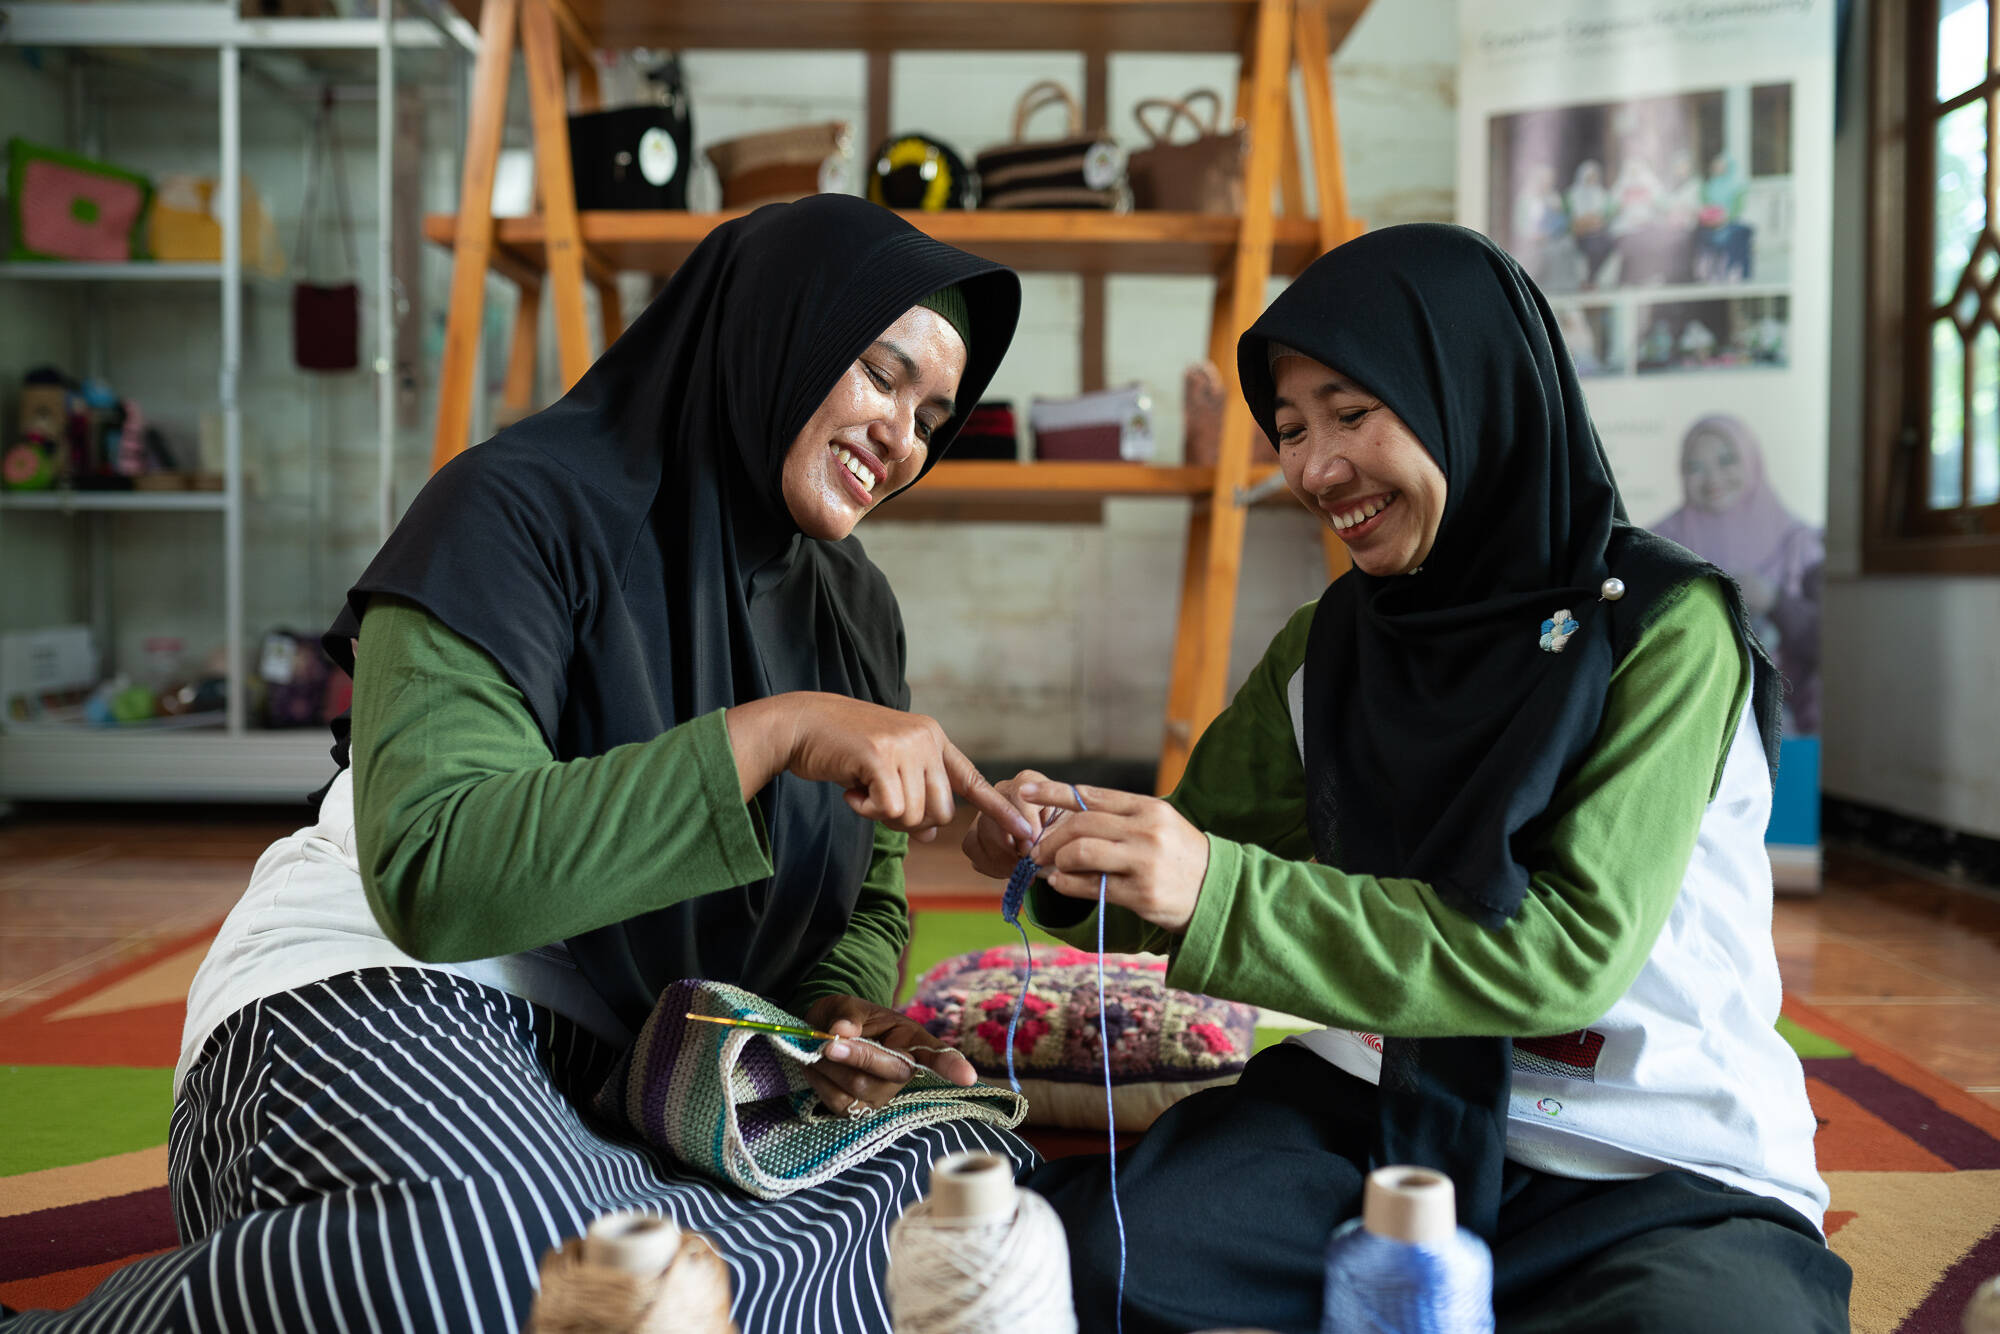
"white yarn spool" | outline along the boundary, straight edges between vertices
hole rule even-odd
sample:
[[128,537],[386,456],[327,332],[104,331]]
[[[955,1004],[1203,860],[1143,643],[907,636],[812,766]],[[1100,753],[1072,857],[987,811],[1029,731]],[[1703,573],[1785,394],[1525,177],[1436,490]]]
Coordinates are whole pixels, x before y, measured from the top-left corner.
[[643,1279],[655,1279],[665,1271],[679,1249],[682,1231],[671,1219],[634,1210],[623,1210],[603,1215],[590,1224],[583,1239],[583,1254],[588,1263],[617,1269]]
[[959,1153],[941,1160],[933,1167],[930,1196],[912,1206],[891,1229],[886,1287],[895,1334],[1076,1334],[1065,1230],[1051,1206],[1037,1194],[1014,1186],[1012,1164],[996,1153]]
[[1962,1314],[1962,1329],[1965,1334],[2000,1334],[2000,1275],[1986,1281],[1979,1286]]

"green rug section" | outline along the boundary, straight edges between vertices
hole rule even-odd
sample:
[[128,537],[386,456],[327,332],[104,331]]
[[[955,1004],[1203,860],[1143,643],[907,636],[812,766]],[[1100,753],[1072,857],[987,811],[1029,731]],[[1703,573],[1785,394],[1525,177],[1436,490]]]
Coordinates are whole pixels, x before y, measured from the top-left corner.
[[168,1138],[173,1070],[165,1068],[7,1066],[0,1071],[0,1177],[76,1164],[160,1145]]
[[[1020,935],[993,910],[973,911],[940,911],[920,910],[914,913],[913,934],[906,956],[905,977],[895,1003],[902,1005],[913,995],[917,981],[932,967],[953,955],[1005,945],[1019,945]],[[1062,942],[1030,925],[1028,935],[1034,949],[1059,946]]]
[[1830,1039],[1807,1029],[1789,1018],[1781,1015],[1776,1022],[1776,1029],[1801,1059],[1834,1058],[1852,1057],[1853,1052]]

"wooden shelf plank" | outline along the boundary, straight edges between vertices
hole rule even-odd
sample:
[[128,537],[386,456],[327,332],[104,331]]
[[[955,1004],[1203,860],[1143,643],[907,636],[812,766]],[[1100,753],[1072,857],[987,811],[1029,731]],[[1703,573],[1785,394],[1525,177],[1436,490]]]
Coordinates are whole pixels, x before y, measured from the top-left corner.
[[[1093,273],[1217,274],[1234,260],[1239,220],[1219,215],[1152,212],[1114,214],[1083,211],[903,213],[903,217],[941,241],[1021,270]],[[616,270],[670,274],[712,228],[734,214],[663,211],[596,211],[580,213],[582,242]],[[495,219],[495,246],[513,261],[538,272],[545,267],[547,228],[541,215]],[[1286,219],[1276,221],[1273,272],[1294,274],[1319,254],[1319,233],[1313,219]],[[449,247],[456,233],[456,215],[435,214],[425,217],[426,238]]]
[[[566,6],[596,47],[692,49],[855,49],[875,51],[966,50],[1014,50],[1211,52],[1243,50],[1255,0],[582,0],[567,0]],[[1324,7],[1335,46],[1367,7],[1368,0],[1304,0]],[[480,0],[452,0],[461,13],[476,24]]]

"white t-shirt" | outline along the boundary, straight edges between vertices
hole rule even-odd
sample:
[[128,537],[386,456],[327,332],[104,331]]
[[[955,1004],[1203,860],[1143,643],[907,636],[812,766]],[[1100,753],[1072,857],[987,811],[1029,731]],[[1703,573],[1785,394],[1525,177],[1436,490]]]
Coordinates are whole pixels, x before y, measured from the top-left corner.
[[[1817,1128],[1798,1057],[1775,1028],[1782,996],[1772,931],[1772,876],[1764,839],[1771,806],[1769,774],[1758,728],[1747,703],[1672,911],[1638,977],[1606,1015],[1577,1034],[1515,1042],[1506,1152],[1511,1161],[1552,1174],[1583,1180],[1632,1179],[1674,1166],[1783,1202],[1821,1228],[1830,1193],[1817,1171],[1813,1140]],[[1380,1083],[1383,1043],[1378,1035],[1324,1029],[1288,1038],[1369,1083]],[[1293,677],[1289,703],[1303,758],[1303,675]]]
[[368,904],[359,869],[352,795],[352,770],[344,770],[329,788],[316,823],[272,844],[257,862],[246,891],[223,924],[191,986],[174,1091],[216,1026],[251,1002],[357,969],[380,967],[424,967],[454,973],[530,1000],[574,1021],[605,1040],[620,1044],[631,1036],[578,971],[561,944],[513,955],[453,964],[423,963],[389,941]]

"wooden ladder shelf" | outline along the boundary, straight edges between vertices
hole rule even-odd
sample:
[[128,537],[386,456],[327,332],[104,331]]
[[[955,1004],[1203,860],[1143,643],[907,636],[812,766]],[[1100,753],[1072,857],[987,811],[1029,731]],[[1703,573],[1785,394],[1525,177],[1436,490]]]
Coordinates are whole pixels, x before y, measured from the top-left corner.
[[[562,385],[572,385],[595,359],[585,289],[599,292],[599,342],[608,346],[624,326],[614,276],[624,270],[668,274],[726,213],[577,211],[567,137],[566,69],[576,71],[585,109],[598,101],[592,49],[855,49],[869,54],[869,147],[886,135],[890,52],[909,50],[1078,50],[1086,56],[1085,121],[1101,125],[1110,51],[1241,52],[1236,114],[1249,130],[1242,217],[1152,212],[953,212],[903,215],[939,240],[1018,268],[1084,274],[1085,388],[1101,384],[1103,275],[1116,272],[1217,275],[1207,351],[1226,387],[1218,464],[1212,467],[1084,463],[939,462],[911,494],[936,514],[975,513],[985,505],[1014,518],[1124,496],[1192,498],[1157,790],[1177,782],[1194,741],[1224,705],[1249,489],[1271,470],[1252,468],[1253,425],[1236,383],[1235,339],[1261,312],[1270,275],[1291,274],[1362,228],[1348,213],[1329,58],[1368,0],[452,0],[480,29],[458,213],[427,218],[426,237],[454,249],[454,263],[433,454],[434,469],[468,446],[487,271],[501,272],[521,288],[502,400],[509,415],[533,410],[538,325],[545,293],[552,307]],[[491,202],[516,39],[525,57],[540,211],[529,217],[494,219]],[[1299,70],[1306,110],[1302,132],[1291,115],[1290,75]],[[1325,533],[1328,578],[1347,568],[1343,548]],[[1301,153],[1311,153],[1315,197],[1309,213]]]

